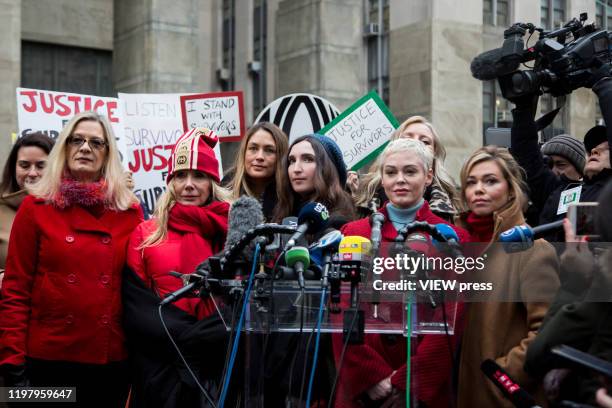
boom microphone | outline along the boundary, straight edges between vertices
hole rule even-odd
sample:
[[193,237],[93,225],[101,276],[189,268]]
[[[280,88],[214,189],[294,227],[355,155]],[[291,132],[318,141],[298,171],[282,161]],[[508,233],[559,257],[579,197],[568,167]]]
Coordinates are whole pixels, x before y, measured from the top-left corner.
[[504,247],[507,252],[516,252],[528,249],[533,245],[534,236],[546,232],[557,229],[562,228],[563,224],[563,220],[560,220],[545,224],[532,228],[525,224],[513,227],[501,233],[498,241],[505,244]]
[[296,231],[291,237],[285,247],[285,251],[296,245],[296,241],[298,240],[307,233],[312,234],[323,230],[327,225],[329,218],[329,213],[324,204],[313,202],[309,202],[301,210],[298,216],[298,223],[299,225]]
[[[244,195],[236,200],[231,206],[228,217],[228,231],[224,249],[226,251],[239,241],[249,230],[263,223],[264,219],[261,205],[257,199]],[[248,260],[252,259],[254,249],[249,246],[243,252],[244,258]]]
[[495,384],[505,397],[509,399],[517,408],[542,408],[536,404],[536,403],[532,396],[524,390],[496,363],[490,359],[482,361],[481,369],[488,378]]

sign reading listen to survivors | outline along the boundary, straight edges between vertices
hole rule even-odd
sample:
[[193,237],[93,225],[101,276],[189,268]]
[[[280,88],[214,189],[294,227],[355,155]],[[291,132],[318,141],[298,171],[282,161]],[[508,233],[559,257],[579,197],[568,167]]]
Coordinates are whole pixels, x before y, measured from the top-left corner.
[[395,129],[399,126],[398,122],[374,90],[361,98],[320,131],[334,140],[339,146],[342,151],[347,168],[351,170],[358,170],[379,154],[385,147]]
[[195,127],[204,127],[212,130],[218,135],[221,142],[239,141],[246,131],[244,118],[243,97],[243,93],[241,92],[226,92],[188,95],[181,96],[180,101],[181,105],[183,129],[185,131]]

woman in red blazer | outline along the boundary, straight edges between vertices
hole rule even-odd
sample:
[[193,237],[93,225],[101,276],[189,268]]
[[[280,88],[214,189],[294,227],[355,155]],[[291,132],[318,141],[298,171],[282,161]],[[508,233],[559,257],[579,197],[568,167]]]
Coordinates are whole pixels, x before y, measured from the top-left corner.
[[124,365],[127,355],[121,323],[121,272],[124,266],[129,235],[143,218],[136,196],[126,186],[113,131],[107,120],[93,112],[84,112],[73,117],[63,129],[49,157],[46,172],[21,205],[12,228],[0,306],[0,363],[10,384],[18,385],[49,386],[76,386],[77,406],[94,406],[119,407],[125,404],[128,388]]
[[[405,406],[407,344],[403,336],[366,335],[364,345],[348,345],[342,362],[339,361],[344,344],[342,336],[334,335],[333,344],[339,377],[335,402],[336,407],[356,407],[384,405],[390,407]],[[426,188],[432,181],[432,154],[422,142],[409,139],[398,139],[390,143],[378,158],[383,187],[389,200],[380,211],[386,216],[382,229],[382,242],[392,242],[401,228],[413,221],[424,221],[431,224],[446,223],[443,219],[433,214],[423,196]],[[451,385],[452,362],[449,353],[447,340],[444,335],[422,335],[413,342],[411,358],[412,374],[412,393],[428,407],[447,407],[452,390]],[[371,227],[368,217],[347,224],[341,229],[344,236],[360,236],[370,239]],[[462,242],[468,240],[468,233],[453,226]]]

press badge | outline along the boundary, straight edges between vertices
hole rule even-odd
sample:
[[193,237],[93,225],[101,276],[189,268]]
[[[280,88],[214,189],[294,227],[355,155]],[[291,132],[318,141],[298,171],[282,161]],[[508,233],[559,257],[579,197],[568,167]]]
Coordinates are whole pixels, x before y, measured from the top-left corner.
[[569,204],[578,203],[581,195],[582,185],[579,186],[565,190],[561,193],[559,202],[558,206],[557,215],[563,214],[567,213]]

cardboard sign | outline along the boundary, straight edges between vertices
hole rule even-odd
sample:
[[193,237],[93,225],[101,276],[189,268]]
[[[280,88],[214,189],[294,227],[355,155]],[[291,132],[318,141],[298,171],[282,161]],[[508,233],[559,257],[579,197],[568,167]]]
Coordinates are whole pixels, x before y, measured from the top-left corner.
[[234,141],[239,141],[246,131],[246,127],[244,117],[243,96],[243,92],[222,92],[216,93],[185,95],[180,97],[182,117],[182,124],[184,132],[195,127],[204,127],[212,130],[218,135],[221,142]]
[[[135,185],[135,193],[144,205],[147,217],[152,214],[159,197],[166,189],[166,180],[171,152],[178,138],[184,133],[181,109],[181,97],[189,95],[181,94],[133,94],[119,93],[119,100],[124,113],[124,130],[127,153],[127,168],[132,172]],[[221,153],[217,144],[215,151],[219,164],[219,172],[222,177]]]
[[378,155],[384,148],[395,130],[399,126],[398,122],[375,91],[371,91],[352,105],[335,119],[320,131],[334,140],[339,146],[343,153],[344,160],[348,169],[356,171]]
[[41,131],[55,140],[59,135],[64,126],[75,114],[85,111],[94,111],[108,118],[114,131],[119,151],[122,157],[122,161],[125,162],[125,141],[123,136],[122,113],[117,98],[95,96],[53,91],[23,88],[16,88],[18,124],[18,138],[30,132]]
[[256,118],[254,123],[265,122],[270,122],[276,125],[280,128],[288,135],[290,143],[298,137],[317,132],[340,114],[340,111],[330,102],[316,95],[299,93],[284,96],[277,99],[264,108]]

